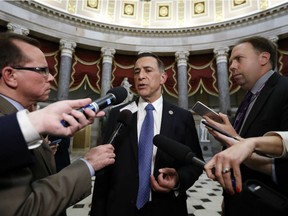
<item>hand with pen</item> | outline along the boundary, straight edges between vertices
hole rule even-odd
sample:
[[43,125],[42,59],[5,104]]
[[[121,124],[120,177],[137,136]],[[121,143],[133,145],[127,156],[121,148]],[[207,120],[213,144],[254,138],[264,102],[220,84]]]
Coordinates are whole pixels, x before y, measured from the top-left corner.
[[284,143],[279,133],[271,132],[266,134],[262,137],[256,137],[248,138],[244,139],[239,137],[239,142],[218,132],[214,131],[218,138],[224,142],[230,147],[223,151],[213,156],[213,157],[204,167],[206,173],[208,177],[219,182],[224,189],[231,194],[240,193],[242,190],[242,184],[240,166],[243,163],[250,168],[266,174],[271,176],[272,172],[272,157],[284,157],[288,154]]
[[242,185],[240,167],[241,162],[242,164],[241,158],[231,152],[236,151],[238,154],[237,149],[231,148],[242,139],[237,133],[234,129],[230,122],[226,114],[219,113],[220,118],[223,119],[221,123],[217,122],[206,116],[202,116],[206,121],[204,123],[208,130],[211,135],[220,142],[227,147],[227,149],[215,155],[204,167],[205,170],[208,177],[214,180],[217,180],[220,184],[228,193],[233,194],[236,192],[238,193],[241,191]]
[[230,146],[230,147],[223,151],[213,156],[213,157],[204,167],[206,173],[208,177],[219,182],[222,187],[230,194],[240,193],[242,189],[242,184],[240,168],[241,163],[248,157],[252,154],[253,150],[250,145],[245,145],[237,144],[241,142],[221,134],[219,132],[215,132],[220,139]]

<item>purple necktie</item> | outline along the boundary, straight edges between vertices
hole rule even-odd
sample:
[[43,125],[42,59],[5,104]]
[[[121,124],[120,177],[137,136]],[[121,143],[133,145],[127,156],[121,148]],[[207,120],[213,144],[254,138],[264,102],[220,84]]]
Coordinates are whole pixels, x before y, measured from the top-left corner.
[[238,134],[239,132],[241,127],[246,113],[252,98],[253,94],[251,91],[248,91],[246,95],[245,96],[245,97],[240,106],[239,111],[236,117],[234,124],[234,128]]
[[242,102],[240,106],[239,111],[237,115],[233,126],[237,133],[239,133],[241,127],[246,113],[252,98],[253,94],[252,92],[248,91],[245,96],[243,101]]
[[153,112],[154,108],[152,104],[148,104],[145,108],[146,112],[146,115],[142,125],[139,139],[138,150],[138,157],[139,179],[139,184],[137,200],[136,205],[138,209],[140,209],[149,201],[150,191],[150,183],[151,167],[153,147],[154,127],[154,123]]

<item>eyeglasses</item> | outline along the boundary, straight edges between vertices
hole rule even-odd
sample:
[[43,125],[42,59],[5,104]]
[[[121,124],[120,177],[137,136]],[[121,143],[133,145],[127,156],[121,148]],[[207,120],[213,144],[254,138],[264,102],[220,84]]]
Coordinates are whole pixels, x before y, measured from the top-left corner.
[[10,66],[14,69],[19,70],[26,70],[35,72],[40,74],[46,77],[48,77],[50,73],[49,68],[47,67],[16,67]]

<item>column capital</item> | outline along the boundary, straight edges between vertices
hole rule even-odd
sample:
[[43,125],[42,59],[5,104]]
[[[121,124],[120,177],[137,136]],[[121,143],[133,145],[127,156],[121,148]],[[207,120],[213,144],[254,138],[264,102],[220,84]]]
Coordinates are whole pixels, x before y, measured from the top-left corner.
[[15,23],[8,23],[7,26],[9,32],[18,33],[16,34],[24,35],[28,35],[30,31],[29,30],[29,29],[25,27]]
[[176,59],[178,64],[178,66],[183,65],[185,65],[186,67],[188,59],[188,58],[190,54],[189,51],[177,51],[175,54]]
[[116,50],[111,48],[103,47],[101,48],[101,52],[103,59],[103,64],[104,62],[111,63],[112,65],[112,60],[114,57],[115,52],[116,54]]
[[279,45],[277,44],[279,39],[279,37],[277,36],[272,36],[268,38],[270,39],[269,40],[273,42],[277,47]]
[[74,52],[77,45],[74,41],[67,40],[65,39],[61,39],[59,43],[60,43],[61,56],[67,56],[72,58]]
[[217,47],[219,48],[215,48],[213,51],[216,57],[217,63],[223,62],[227,63],[228,59],[227,61],[228,53],[230,49],[229,47]]

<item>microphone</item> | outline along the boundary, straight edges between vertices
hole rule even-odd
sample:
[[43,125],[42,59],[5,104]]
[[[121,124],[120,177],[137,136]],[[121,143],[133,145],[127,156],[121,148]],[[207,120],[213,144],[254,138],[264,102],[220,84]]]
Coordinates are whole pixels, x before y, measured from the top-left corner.
[[[111,105],[115,105],[119,104],[125,100],[128,94],[126,89],[124,87],[120,86],[118,87],[116,87],[109,90],[105,96],[100,98],[85,106],[77,110],[84,113],[84,110],[88,108],[97,113],[97,112],[110,106]],[[66,121],[62,120],[61,123],[63,126],[67,127],[68,125]]]
[[[184,164],[193,164],[198,166],[204,170],[204,167],[206,163],[202,160],[196,157],[195,155],[190,148],[185,145],[167,137],[159,134],[155,136],[154,135],[153,141],[154,145],[158,147],[160,149],[165,152],[172,157],[173,157],[179,161]],[[232,169],[231,171],[231,175],[232,185],[234,189],[236,188],[236,184]],[[215,173],[215,168],[214,166],[211,171],[214,175]]]
[[132,119],[133,115],[131,111],[127,109],[125,109],[121,111],[118,116],[117,121],[118,122],[112,134],[107,143],[113,143],[114,140],[119,133],[119,131],[123,125],[126,127],[129,125]]
[[185,164],[194,164],[202,168],[203,169],[205,165],[204,161],[197,158],[190,148],[185,145],[167,137],[160,134],[154,136],[153,141],[154,145],[158,147],[160,149],[165,152],[172,157]]
[[124,101],[126,98],[128,94],[126,89],[124,87],[120,86],[118,87],[116,87],[109,90],[105,96],[98,99],[94,101],[88,105],[81,108],[80,111],[82,110],[83,111],[87,108],[91,109],[93,111],[97,112],[101,110],[106,108],[111,105],[116,105]]

